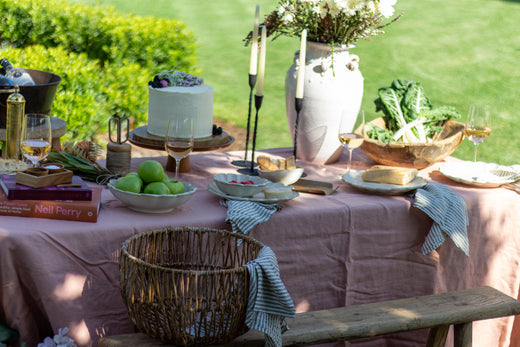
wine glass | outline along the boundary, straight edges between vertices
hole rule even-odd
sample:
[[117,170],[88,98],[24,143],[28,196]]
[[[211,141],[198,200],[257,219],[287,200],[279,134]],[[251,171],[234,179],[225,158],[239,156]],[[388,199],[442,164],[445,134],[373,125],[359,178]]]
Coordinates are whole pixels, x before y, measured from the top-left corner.
[[489,106],[485,105],[470,105],[468,116],[465,129],[465,136],[474,143],[475,147],[474,152],[474,162],[476,162],[477,154],[477,150],[480,143],[487,139],[490,134],[491,130],[491,119],[490,110]]
[[344,147],[348,149],[348,161],[347,172],[351,171],[352,163],[352,153],[354,149],[360,147],[364,140],[364,133],[365,119],[364,112],[362,109],[359,113],[358,117],[361,116],[362,118],[362,129],[363,135],[352,132],[352,125],[351,120],[345,117],[341,119],[339,128],[338,135],[339,140]]
[[176,163],[175,170],[175,180],[179,178],[180,163],[182,159],[186,157],[192,152],[194,144],[193,131],[193,121],[192,117],[186,116],[174,116],[169,119],[166,135],[165,144],[165,149],[168,154],[175,159]]
[[46,158],[50,151],[52,138],[51,127],[51,119],[49,115],[43,114],[35,114],[31,113],[25,115],[22,126],[22,131],[20,147],[21,151],[25,158],[31,161],[33,167],[39,167],[40,161]]

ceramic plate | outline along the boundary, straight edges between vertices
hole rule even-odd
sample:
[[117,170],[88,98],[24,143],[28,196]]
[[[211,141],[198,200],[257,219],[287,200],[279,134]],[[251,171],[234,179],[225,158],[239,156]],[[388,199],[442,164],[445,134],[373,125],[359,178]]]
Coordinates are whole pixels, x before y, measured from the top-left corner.
[[388,184],[384,183],[366,182],[361,179],[362,171],[351,171],[342,176],[343,181],[351,185],[364,192],[379,195],[401,195],[413,190],[420,188],[426,185],[427,181],[421,177],[417,177],[412,181],[408,184],[404,185]]
[[520,165],[508,166],[502,166],[492,163],[478,162],[464,161],[460,162],[448,163],[442,166],[439,170],[443,175],[457,182],[479,187],[490,188],[498,187],[504,184],[511,183],[519,179],[520,179]]
[[[278,199],[280,198],[272,199],[266,198],[263,192],[257,194],[252,197],[240,197],[229,195],[223,192],[218,188],[214,182],[208,185],[208,191],[218,196],[223,198],[244,201],[249,201],[265,203],[277,203],[279,202],[293,199],[299,196],[299,193],[295,191],[292,191],[292,195],[286,198]],[[284,186],[280,183],[274,183],[267,186],[269,187]]]

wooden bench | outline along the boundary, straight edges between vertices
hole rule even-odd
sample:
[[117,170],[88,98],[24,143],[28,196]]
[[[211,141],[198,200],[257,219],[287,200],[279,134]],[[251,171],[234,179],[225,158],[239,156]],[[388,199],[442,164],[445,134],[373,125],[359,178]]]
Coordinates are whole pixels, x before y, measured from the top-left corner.
[[[472,342],[472,321],[520,314],[520,301],[513,298],[491,287],[479,287],[459,291],[344,307],[296,314],[295,318],[287,320],[290,328],[283,336],[283,346],[299,346],[323,343],[345,341],[387,334],[430,328],[430,332],[426,346],[444,346],[450,325],[454,325],[454,347],[469,347]],[[150,338],[142,333],[103,337],[99,342],[100,347],[132,346],[146,347],[173,346]],[[222,346],[265,346],[263,333],[251,330],[249,332]]]

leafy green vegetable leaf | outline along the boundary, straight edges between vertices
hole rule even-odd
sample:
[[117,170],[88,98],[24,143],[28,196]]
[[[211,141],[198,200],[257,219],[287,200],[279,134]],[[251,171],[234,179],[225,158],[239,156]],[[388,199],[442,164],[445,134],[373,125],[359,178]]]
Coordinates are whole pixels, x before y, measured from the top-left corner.
[[[398,140],[403,142],[412,143],[424,143],[430,141],[442,128],[443,123],[449,119],[459,118],[461,116],[454,108],[449,106],[433,107],[422,86],[419,82],[407,79],[395,79],[389,87],[383,87],[378,90],[379,97],[374,101],[376,108],[376,112],[381,111],[384,115],[386,126],[390,134],[390,138],[387,142]],[[374,130],[368,134],[372,138],[385,142],[381,139],[387,139],[387,135],[378,130]]]
[[393,141],[393,132],[387,129],[384,129],[378,126],[368,123],[370,124],[367,124],[368,128],[369,128],[367,132],[368,137],[382,142],[384,143],[388,143],[392,141]]

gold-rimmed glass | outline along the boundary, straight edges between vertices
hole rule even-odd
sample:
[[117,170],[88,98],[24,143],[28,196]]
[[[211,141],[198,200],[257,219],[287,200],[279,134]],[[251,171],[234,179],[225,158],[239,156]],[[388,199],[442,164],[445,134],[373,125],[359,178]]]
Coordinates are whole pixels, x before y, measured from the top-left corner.
[[181,160],[186,157],[192,152],[194,144],[193,125],[193,119],[189,116],[174,116],[169,119],[168,124],[165,141],[165,149],[168,154],[175,159],[176,163],[175,170],[175,179],[178,180]]
[[364,112],[362,109],[357,116],[362,118],[362,134],[355,133],[352,129],[352,124],[350,120],[345,117],[341,119],[339,128],[338,135],[339,140],[344,147],[348,149],[348,160],[347,173],[352,169],[352,158],[353,150],[361,146],[364,140],[364,133],[365,119]]
[[52,140],[51,125],[51,119],[49,115],[31,113],[25,115],[22,126],[22,131],[20,147],[22,154],[32,163],[33,167],[39,167],[39,162],[47,157],[51,149]]
[[491,120],[490,107],[486,105],[470,105],[466,124],[465,129],[465,136],[474,143],[474,162],[476,162],[477,156],[477,152],[479,144],[487,139],[491,132]]

